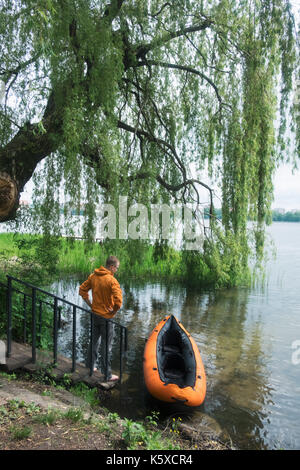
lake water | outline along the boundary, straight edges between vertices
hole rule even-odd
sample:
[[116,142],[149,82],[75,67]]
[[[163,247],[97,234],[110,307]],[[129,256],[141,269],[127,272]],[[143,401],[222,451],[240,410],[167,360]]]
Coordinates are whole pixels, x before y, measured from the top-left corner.
[[[191,418],[199,412],[206,414],[227,433],[237,447],[245,449],[300,449],[300,246],[300,223],[274,223],[268,230],[277,248],[277,258],[269,260],[266,269],[267,274],[265,284],[249,288],[240,288],[217,291],[193,290],[181,286],[158,283],[141,283],[131,282],[121,283],[124,296],[123,307],[115,319],[128,328],[129,339],[124,374],[124,382],[113,391],[106,406],[120,415],[137,419],[148,415],[157,404],[149,401],[143,385],[142,359],[145,341],[156,324],[167,314],[174,314],[192,335],[200,350],[207,376],[207,394],[204,404],[198,409],[180,410],[180,416]],[[52,286],[52,290],[83,306],[82,300],[78,295],[78,286],[84,279],[62,281]],[[89,316],[81,315],[78,319],[78,361],[85,356],[89,327]],[[59,338],[60,350],[66,354],[71,354],[71,328],[68,323],[60,332]],[[160,410],[162,414],[176,412],[163,406]],[[114,360],[117,366],[117,351]]]

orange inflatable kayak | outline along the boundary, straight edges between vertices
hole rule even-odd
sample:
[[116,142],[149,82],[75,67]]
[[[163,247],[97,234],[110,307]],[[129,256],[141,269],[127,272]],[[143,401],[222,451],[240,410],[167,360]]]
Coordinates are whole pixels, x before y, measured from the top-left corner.
[[172,315],[166,317],[158,323],[150,335],[145,346],[143,361],[143,368],[145,384],[150,394],[157,399],[166,402],[176,403],[177,402],[183,403],[188,406],[198,406],[202,404],[205,398],[206,390],[206,376],[200,353],[196,344],[192,337],[178,320]]

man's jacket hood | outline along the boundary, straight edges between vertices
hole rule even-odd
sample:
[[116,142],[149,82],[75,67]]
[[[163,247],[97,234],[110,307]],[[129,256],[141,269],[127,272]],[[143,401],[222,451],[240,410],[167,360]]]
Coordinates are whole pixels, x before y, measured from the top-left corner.
[[113,276],[112,272],[104,267],[102,265],[100,268],[96,268],[94,271],[94,273],[98,276],[112,275]]

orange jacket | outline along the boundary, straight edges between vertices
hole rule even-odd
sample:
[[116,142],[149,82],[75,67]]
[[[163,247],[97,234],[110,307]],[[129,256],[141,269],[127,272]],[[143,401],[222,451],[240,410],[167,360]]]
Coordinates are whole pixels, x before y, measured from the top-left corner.
[[[93,273],[89,276],[87,280],[80,285],[79,289],[79,293],[84,299],[88,299],[88,293],[91,288],[92,290],[92,311],[106,318],[112,318],[121,307],[122,305],[122,292],[118,281],[116,280],[111,272],[102,266],[98,269],[95,269]],[[108,311],[113,308],[112,312]]]

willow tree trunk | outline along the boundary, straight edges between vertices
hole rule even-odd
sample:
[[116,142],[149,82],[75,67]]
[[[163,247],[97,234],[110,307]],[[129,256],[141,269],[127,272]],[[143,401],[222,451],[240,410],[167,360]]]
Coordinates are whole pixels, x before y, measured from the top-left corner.
[[23,190],[25,185],[31,178],[38,163],[57,148],[55,144],[56,139],[53,133],[49,130],[42,134],[38,133],[37,125],[30,125],[25,128],[21,129],[9,143],[5,147],[0,150],[0,222],[4,222],[13,219],[19,204],[20,194]]
[[16,181],[10,177],[10,175],[4,172],[0,172],[0,221],[9,220],[15,212],[18,206],[19,200],[19,195],[17,187]]
[[0,223],[14,219],[19,203],[20,195],[23,190],[25,185],[31,178],[36,167],[40,161],[53,152],[57,150],[62,140],[62,117],[63,107],[55,105],[54,94],[53,91],[49,97],[42,121],[39,123],[32,124],[28,123],[24,125],[6,145],[0,149]]

